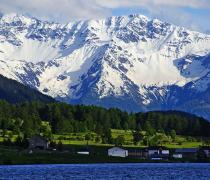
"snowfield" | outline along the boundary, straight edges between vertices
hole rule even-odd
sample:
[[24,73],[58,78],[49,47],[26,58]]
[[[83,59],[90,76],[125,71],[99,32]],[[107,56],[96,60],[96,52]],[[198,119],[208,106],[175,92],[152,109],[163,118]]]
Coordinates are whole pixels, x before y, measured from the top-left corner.
[[36,89],[57,99],[70,103],[76,103],[100,105],[106,107],[116,107],[130,111],[166,110],[171,109],[182,110],[200,115],[210,120],[210,35],[199,33],[161,21],[157,19],[150,19],[142,15],[135,15],[115,17],[99,20],[91,20],[87,21],[71,22],[67,24],[60,24],[49,22],[43,22],[35,18],[25,16],[16,14],[5,14],[0,19],[0,73],[6,77],[11,78]]

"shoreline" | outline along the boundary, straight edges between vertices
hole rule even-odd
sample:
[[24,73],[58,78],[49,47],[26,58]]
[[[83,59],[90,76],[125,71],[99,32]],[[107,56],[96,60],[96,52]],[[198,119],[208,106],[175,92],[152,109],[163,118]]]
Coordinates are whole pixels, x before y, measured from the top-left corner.
[[162,164],[171,163],[169,164],[178,163],[184,163],[182,164],[189,163],[195,163],[193,164],[202,163],[210,163],[210,159],[203,160],[199,159],[189,159],[175,160],[171,159],[167,160],[159,160],[141,159],[128,157],[128,158],[111,157],[105,156],[98,156],[94,155],[94,156],[79,155],[67,153],[63,154],[54,153],[52,154],[44,154],[40,153],[38,154],[20,154],[6,155],[4,156],[0,155],[0,165],[35,165],[52,164],[50,165],[59,164],[67,164],[65,165],[72,164],[115,164],[119,163],[124,164],[128,164],[133,163],[138,164],[145,163],[149,164],[164,163]]
[[120,165],[125,164],[210,164],[210,161],[206,162],[105,162],[101,163],[103,162],[87,163],[89,162],[85,163],[70,163],[64,164],[66,163],[62,163],[56,164],[58,163],[52,164],[54,163],[48,164],[49,163],[37,164],[32,164],[34,163],[30,164],[0,164],[0,166],[28,166],[38,166],[55,165],[91,165],[95,164],[95,165],[99,164],[97,165],[104,164],[122,164]]

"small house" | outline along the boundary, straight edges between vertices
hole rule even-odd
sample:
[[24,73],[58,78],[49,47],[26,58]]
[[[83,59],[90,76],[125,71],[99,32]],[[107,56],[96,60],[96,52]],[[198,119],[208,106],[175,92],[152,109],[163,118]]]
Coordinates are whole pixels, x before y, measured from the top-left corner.
[[194,159],[198,156],[197,155],[199,149],[197,148],[177,148],[176,150],[175,148],[175,153],[173,154],[182,154],[182,156],[183,158]]
[[44,149],[42,150],[48,149],[49,144],[48,140],[43,137],[39,135],[36,135],[32,136],[29,140],[29,149]]
[[170,153],[169,149],[166,148],[162,146],[152,146],[154,147],[149,147],[148,150],[148,155],[150,159],[155,159],[159,160],[164,159],[168,159],[170,155]]
[[175,159],[182,159],[183,158],[182,154],[181,154],[176,153],[171,156]]
[[128,150],[123,149],[119,147],[114,147],[109,149],[108,150],[108,156],[119,157],[127,157],[128,155]]

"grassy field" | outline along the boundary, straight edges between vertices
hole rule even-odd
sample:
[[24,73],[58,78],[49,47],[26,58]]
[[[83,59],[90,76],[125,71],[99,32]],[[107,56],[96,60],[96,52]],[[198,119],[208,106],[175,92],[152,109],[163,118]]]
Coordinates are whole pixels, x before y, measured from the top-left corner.
[[[54,134],[53,137],[53,141],[57,143],[60,141],[65,145],[82,145],[84,146],[88,144],[88,145],[101,146],[113,146],[110,144],[102,144],[101,140],[96,140],[98,135],[96,133],[92,132],[88,132],[84,133],[78,133],[58,134]],[[202,143],[200,139],[201,138],[190,137],[178,136],[177,134],[175,141],[170,140],[162,144],[160,144],[169,148],[185,148],[198,147],[203,144]],[[130,130],[126,130],[128,131],[122,130],[112,129],[111,132],[112,138],[116,138],[119,136],[123,136],[125,140],[123,146],[128,147],[143,147],[145,146],[142,141],[140,142],[136,145],[133,144],[133,138],[132,131]],[[5,137],[10,137],[13,142],[14,142],[17,136],[18,135],[12,135],[11,137],[11,132],[7,131]],[[90,140],[85,140],[85,137],[88,133],[90,136]],[[2,142],[4,138],[0,135],[0,142]],[[142,132],[143,135],[146,132]]]
[[202,146],[202,142],[183,142],[181,145],[176,143],[167,144],[163,145],[169,148],[195,148],[200,146],[201,144]]
[[[96,142],[95,139],[97,136],[95,133],[91,132],[87,133],[73,133],[58,135],[60,134],[54,134],[53,137],[53,142],[54,140],[57,144],[60,140],[64,145],[72,144],[71,145],[100,145],[106,146],[109,144],[103,144],[100,142]],[[87,141],[86,139],[85,141],[85,136],[86,134],[90,134],[91,135],[91,139]]]
[[[187,148],[198,147],[203,144],[202,143],[200,139],[198,138],[186,137],[177,135],[175,141],[176,142],[169,142],[161,144],[169,148]],[[113,129],[112,132],[112,137],[115,138],[118,136],[123,135],[125,139],[125,146],[133,146],[135,147],[134,143],[133,145],[133,140],[132,131],[116,130]],[[144,147],[145,146],[141,143],[140,143],[136,146],[140,147]],[[145,134],[145,132],[142,132],[142,134]]]
[[[203,144],[199,138],[188,137],[180,136],[177,135],[175,141],[173,142],[168,142],[161,144],[169,148],[185,148],[198,147]],[[68,145],[68,144],[73,145],[86,145],[87,143],[86,139],[85,141],[85,135],[88,133],[69,133],[71,134],[59,135],[53,135],[54,140],[57,142],[60,140],[61,140],[63,144]],[[116,138],[119,136],[123,136],[125,140],[125,142],[123,146],[128,147],[145,147],[142,142],[141,142],[136,145],[133,144],[133,138],[132,131],[128,130],[127,131],[123,130],[119,130],[113,129],[111,130],[112,136],[112,138]],[[97,136],[96,134],[91,132],[90,135],[91,133],[92,138],[88,142],[89,145],[104,146],[112,146],[109,144],[103,144],[100,142],[96,142],[95,139]],[[146,132],[142,132],[143,134]]]

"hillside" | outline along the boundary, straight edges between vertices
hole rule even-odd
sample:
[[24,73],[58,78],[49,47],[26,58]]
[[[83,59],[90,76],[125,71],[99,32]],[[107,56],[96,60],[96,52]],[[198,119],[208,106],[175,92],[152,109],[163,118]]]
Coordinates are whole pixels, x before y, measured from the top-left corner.
[[192,113],[203,117],[210,120],[210,100],[209,96],[210,88],[210,35],[197,32],[165,22],[155,19],[151,19],[141,15],[119,16],[104,19],[73,22],[65,24],[61,24],[50,22],[44,22],[32,17],[14,14],[4,14],[0,20],[0,71],[2,75],[11,78],[64,102],[78,104],[96,105],[106,107],[116,107],[131,112],[165,110],[180,110]]
[[32,101],[39,101],[49,103],[49,102],[53,102],[56,101],[52,98],[48,96],[42,94],[38,91],[36,90],[19,83],[14,80],[9,79],[1,75],[0,76],[0,98],[1,100],[5,100],[11,103],[20,103]]

